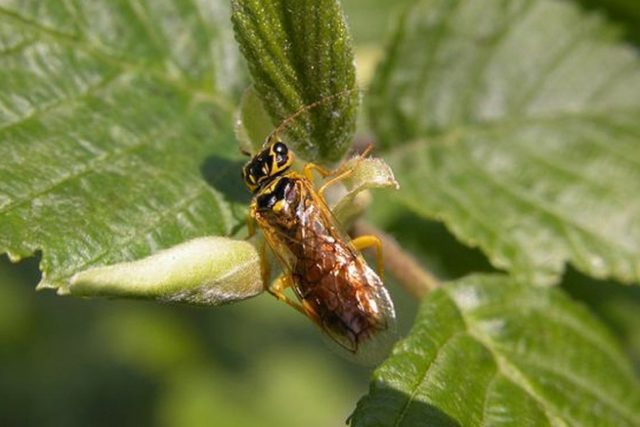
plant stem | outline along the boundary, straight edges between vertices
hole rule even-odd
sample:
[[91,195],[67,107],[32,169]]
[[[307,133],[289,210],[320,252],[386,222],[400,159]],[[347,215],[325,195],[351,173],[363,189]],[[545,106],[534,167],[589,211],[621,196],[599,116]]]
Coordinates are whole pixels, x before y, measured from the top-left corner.
[[439,280],[432,274],[423,268],[413,256],[405,251],[397,242],[393,237],[383,232],[374,226],[362,220],[358,220],[353,227],[355,236],[364,235],[375,235],[382,241],[383,258],[386,271],[390,272],[398,281],[405,291],[417,298],[420,299],[440,285]]

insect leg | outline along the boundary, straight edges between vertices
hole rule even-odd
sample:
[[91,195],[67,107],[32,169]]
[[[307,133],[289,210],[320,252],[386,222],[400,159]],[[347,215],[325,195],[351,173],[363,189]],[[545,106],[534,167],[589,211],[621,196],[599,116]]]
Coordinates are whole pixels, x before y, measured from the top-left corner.
[[380,239],[376,236],[372,235],[364,235],[356,238],[351,241],[351,242],[356,249],[361,251],[364,249],[371,247],[375,247],[376,251],[376,261],[378,274],[382,280],[384,277],[384,268],[382,248],[382,243]]
[[318,316],[311,306],[304,300],[301,304],[292,300],[284,294],[284,290],[293,286],[293,280],[290,275],[283,274],[272,283],[271,287],[267,290],[278,299],[286,303],[307,317],[319,326],[321,326],[321,322]]
[[[308,163],[304,168],[304,175],[313,183],[312,169],[316,169],[324,177],[335,175],[333,178],[323,184],[318,190],[318,194],[323,195],[324,191],[330,186],[346,178],[352,174],[354,170],[350,169],[342,170],[343,166],[333,171],[329,171],[322,167],[313,163]],[[357,157],[363,158],[367,156],[374,147],[370,145]]]
[[250,215],[247,219],[247,225],[248,233],[246,238],[247,240],[251,238],[256,234],[256,230],[255,223],[252,217]]
[[252,205],[247,216],[247,224],[248,234],[246,238],[247,240],[251,238],[256,234],[255,217],[255,207]]
[[320,195],[324,197],[324,191],[330,186],[346,178],[352,174],[354,170],[350,169],[347,169],[336,176],[332,178],[326,182],[319,188],[318,193]]
[[314,181],[313,170],[316,170],[322,177],[326,177],[332,175],[332,172],[325,168],[317,164],[313,163],[306,163],[303,169],[303,173],[306,178],[313,183]]
[[368,156],[373,149],[373,144],[368,144],[366,148],[359,154],[359,157],[364,158]]
[[261,276],[263,285],[268,292],[269,290],[269,283],[271,272],[271,266],[270,266],[266,251],[266,244],[263,240],[259,248],[259,252],[261,272]]
[[291,276],[283,274],[274,281],[267,289],[269,293],[270,293],[279,300],[284,302],[306,316],[308,316],[307,312],[303,306],[295,301],[294,301],[284,294],[284,291],[288,288],[292,286],[293,282]]

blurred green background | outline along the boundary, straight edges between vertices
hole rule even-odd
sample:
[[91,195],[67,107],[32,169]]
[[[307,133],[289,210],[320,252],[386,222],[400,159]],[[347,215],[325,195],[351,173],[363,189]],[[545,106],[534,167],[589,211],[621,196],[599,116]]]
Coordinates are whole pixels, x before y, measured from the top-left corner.
[[119,300],[87,300],[58,297],[49,292],[36,293],[33,288],[38,279],[37,262],[32,259],[13,266],[3,257],[0,268],[0,426],[30,425],[40,426],[133,425],[189,426],[208,425],[250,426],[259,425],[290,426],[325,426],[342,424],[353,408],[358,397],[366,391],[368,371],[333,355],[312,325],[290,308],[267,295],[233,306],[204,309]]
[[[118,300],[89,300],[56,297],[52,292],[35,292],[34,287],[40,278],[35,257],[14,265],[1,255],[0,259],[0,426],[142,426],[334,426],[343,425],[359,398],[368,391],[369,370],[334,356],[312,324],[285,305],[266,295],[230,306],[207,309]],[[469,272],[491,270],[485,258],[478,252],[461,246],[443,227],[396,209],[379,193],[369,217],[394,236],[441,278],[456,278]],[[575,297],[587,303],[610,326],[639,369],[640,364],[640,289],[593,281],[570,270],[562,285]],[[349,0],[343,2],[354,34],[359,64],[367,74],[381,51],[390,20],[407,1]],[[415,314],[416,304],[389,279],[402,331],[407,331]]]

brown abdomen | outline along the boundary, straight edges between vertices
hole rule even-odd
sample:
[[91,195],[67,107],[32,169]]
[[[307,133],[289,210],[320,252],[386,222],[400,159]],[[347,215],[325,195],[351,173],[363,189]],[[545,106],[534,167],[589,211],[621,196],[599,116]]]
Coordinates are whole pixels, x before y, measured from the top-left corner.
[[371,270],[367,274],[363,274],[365,269],[371,269],[358,258],[344,254],[345,256],[334,257],[330,255],[322,255],[318,258],[299,258],[295,266],[293,274],[297,292],[300,299],[308,305],[315,313],[319,322],[334,338],[351,351],[356,351],[359,343],[375,332],[386,328],[385,320],[375,304],[375,288],[370,282],[368,276],[373,275],[377,278]]
[[313,194],[306,195],[302,190],[297,211],[300,217],[296,223],[294,243],[290,246],[296,260],[292,270],[296,293],[305,304],[315,312],[317,319],[332,337],[348,349],[355,352],[360,342],[374,332],[386,328],[386,323],[375,302],[377,286],[382,286],[380,279],[368,266],[362,257],[348,244],[344,241],[333,222],[333,217],[327,215],[328,209],[322,209]]

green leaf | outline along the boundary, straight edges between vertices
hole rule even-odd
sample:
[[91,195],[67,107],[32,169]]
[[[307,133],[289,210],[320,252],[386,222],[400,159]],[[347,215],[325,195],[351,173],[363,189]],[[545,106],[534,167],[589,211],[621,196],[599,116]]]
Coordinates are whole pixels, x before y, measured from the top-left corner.
[[238,148],[234,140],[230,103],[243,82],[228,20],[230,11],[219,2],[166,0],[158,1],[135,1],[48,2],[15,0],[4,2],[0,9],[0,159],[0,250],[15,260],[42,251],[42,287],[60,287],[76,272],[95,266],[140,258],[158,250],[203,235],[230,235],[243,220],[246,198],[239,176]]
[[572,298],[585,304],[610,329],[633,364],[638,374],[640,374],[640,323],[640,287],[618,286],[614,283],[599,281],[585,277],[570,270],[563,279],[562,287]]
[[628,39],[636,44],[640,44],[640,28],[638,24],[640,21],[640,3],[636,0],[577,0],[578,3],[589,9],[593,9],[599,11],[604,11],[613,22],[621,25]]
[[375,372],[370,394],[361,400],[353,417],[353,426],[415,426],[420,425],[507,426],[570,426],[587,425],[610,426],[636,426],[640,424],[640,387],[631,368],[604,327],[581,306],[574,303],[559,289],[534,287],[500,275],[477,275],[447,284],[427,297],[409,336],[396,347],[392,356]]
[[571,262],[580,271],[599,278],[611,277],[627,283],[640,281],[640,153],[640,64],[636,50],[622,44],[598,15],[586,14],[570,3],[541,0],[500,1],[430,0],[417,2],[404,15],[371,89],[369,117],[400,184],[399,199],[421,216],[444,221],[460,240],[485,252],[494,266],[504,269],[523,281],[546,284],[557,282],[566,262]]
[[358,95],[355,89],[355,69],[350,37],[339,1],[333,0],[297,1],[276,0],[267,2],[260,0],[232,0],[232,18],[237,39],[248,63],[255,87],[272,119],[275,126],[305,106],[348,90],[352,91],[336,97],[300,115],[288,128],[288,141],[302,157],[308,160],[327,163],[339,160],[350,146],[355,123]]

